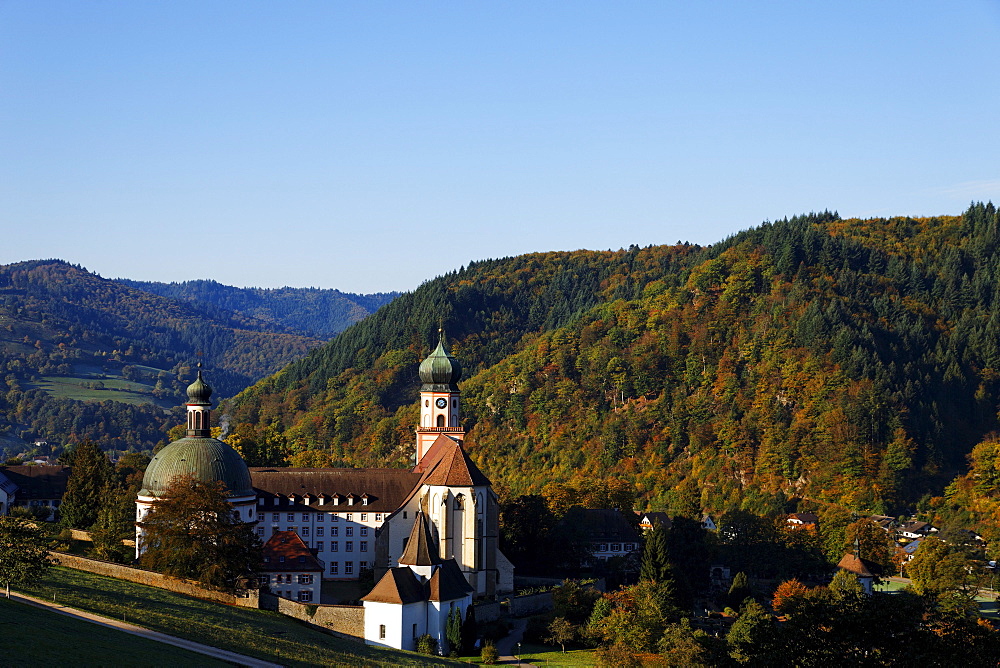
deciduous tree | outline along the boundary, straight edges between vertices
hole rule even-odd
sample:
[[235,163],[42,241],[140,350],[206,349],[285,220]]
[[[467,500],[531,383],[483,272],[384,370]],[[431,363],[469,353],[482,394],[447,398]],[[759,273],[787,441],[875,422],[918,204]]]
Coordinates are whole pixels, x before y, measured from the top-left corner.
[[28,582],[42,575],[50,564],[44,534],[34,522],[21,518],[0,515],[0,583],[4,583],[7,598],[10,598],[10,586]]
[[220,482],[207,483],[180,476],[169,485],[162,500],[158,501],[140,525],[143,530],[141,565],[146,568],[177,577],[196,579],[206,585],[225,591],[234,592],[253,585],[255,574],[261,563],[261,544],[251,525],[241,521],[228,500],[224,484]]

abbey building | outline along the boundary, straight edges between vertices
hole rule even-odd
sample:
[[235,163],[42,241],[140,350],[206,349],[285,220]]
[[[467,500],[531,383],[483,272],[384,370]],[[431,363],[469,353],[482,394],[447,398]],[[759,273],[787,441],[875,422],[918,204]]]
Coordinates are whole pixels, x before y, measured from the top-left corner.
[[[499,505],[489,481],[463,449],[464,432],[461,427],[460,364],[446,349],[443,339],[419,367],[421,418],[416,430],[416,465],[411,469],[368,468],[364,469],[247,467],[237,451],[209,434],[211,389],[200,376],[188,389],[188,434],[157,453],[147,469],[137,501],[137,553],[142,551],[141,521],[176,476],[193,476],[196,480],[225,482],[234,508],[246,522],[254,522],[262,542],[278,531],[295,531],[323,566],[322,579],[355,579],[372,570],[377,585],[371,594],[388,604],[399,581],[409,586],[405,605],[415,606],[412,577],[433,607],[432,597],[455,594],[460,599],[495,595],[513,590],[513,567],[498,549]],[[464,584],[455,581],[456,573],[461,575]]]

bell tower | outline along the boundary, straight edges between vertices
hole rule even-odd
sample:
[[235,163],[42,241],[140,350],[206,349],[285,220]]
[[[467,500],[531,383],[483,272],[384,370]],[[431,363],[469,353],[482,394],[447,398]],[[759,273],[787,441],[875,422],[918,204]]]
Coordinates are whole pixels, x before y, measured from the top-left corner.
[[461,441],[464,437],[464,431],[460,424],[461,413],[460,394],[457,384],[461,377],[462,370],[458,360],[451,355],[445,347],[443,329],[439,329],[439,342],[434,351],[420,363],[418,374],[422,383],[420,394],[420,423],[416,431],[417,440],[416,459],[418,464],[437,438],[443,434]]

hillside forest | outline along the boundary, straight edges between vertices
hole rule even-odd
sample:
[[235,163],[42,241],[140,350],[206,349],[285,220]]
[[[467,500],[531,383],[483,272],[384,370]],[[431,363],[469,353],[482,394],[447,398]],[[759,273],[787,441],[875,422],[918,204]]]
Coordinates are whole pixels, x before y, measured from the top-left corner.
[[537,493],[550,482],[583,489],[626,486],[638,507],[691,517],[740,509],[764,516],[797,507],[836,507],[893,515],[914,509],[957,519],[999,539],[997,410],[1000,403],[999,217],[993,204],[974,203],[963,215],[927,218],[843,219],[830,211],[766,223],[706,248],[683,244],[605,251],[552,252],[477,262],[426,283],[236,396],[227,407],[234,428],[230,438],[252,465],[406,465],[411,456],[418,387],[415,366],[435,343],[439,324],[465,370],[462,386],[468,451],[488,475],[511,494]]
[[[151,450],[165,439],[168,429],[184,419],[178,413],[185,386],[193,380],[197,362],[205,364],[218,398],[230,396],[320,344],[322,339],[301,333],[305,331],[332,332],[361,317],[394,295],[348,295],[329,290],[243,290],[205,281],[188,284],[127,284],[106,279],[60,260],[40,260],[0,266],[0,454],[22,451],[25,441],[45,440],[62,446],[90,438],[113,450]],[[338,318],[333,312],[320,319],[315,312],[338,300],[348,304]],[[299,293],[298,307],[285,307]],[[166,295],[154,294],[158,285]]]

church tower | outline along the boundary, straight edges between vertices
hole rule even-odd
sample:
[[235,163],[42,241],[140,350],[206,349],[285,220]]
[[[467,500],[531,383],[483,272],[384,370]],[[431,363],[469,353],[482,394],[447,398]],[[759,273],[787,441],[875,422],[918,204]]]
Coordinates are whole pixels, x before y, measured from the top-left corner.
[[420,395],[420,423],[417,429],[416,460],[418,464],[437,438],[443,434],[461,442],[464,437],[464,431],[460,424],[461,413],[460,394],[457,384],[461,377],[462,370],[458,360],[451,355],[445,347],[443,330],[439,330],[439,341],[437,347],[419,366],[419,376],[422,383]]

